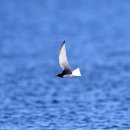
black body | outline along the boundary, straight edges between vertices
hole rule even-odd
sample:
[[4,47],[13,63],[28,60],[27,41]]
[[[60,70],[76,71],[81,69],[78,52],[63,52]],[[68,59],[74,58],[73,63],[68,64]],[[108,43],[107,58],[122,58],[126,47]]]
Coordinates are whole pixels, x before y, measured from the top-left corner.
[[63,72],[57,75],[58,77],[63,78],[64,75],[68,74],[72,74],[72,71],[70,70],[63,70]]

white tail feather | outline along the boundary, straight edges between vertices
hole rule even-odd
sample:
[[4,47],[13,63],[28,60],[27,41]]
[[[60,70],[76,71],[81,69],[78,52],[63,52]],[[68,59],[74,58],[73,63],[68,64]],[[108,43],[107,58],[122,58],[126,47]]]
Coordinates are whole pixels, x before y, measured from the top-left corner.
[[72,75],[75,76],[81,76],[80,69],[78,68],[76,69],[73,71],[72,70]]

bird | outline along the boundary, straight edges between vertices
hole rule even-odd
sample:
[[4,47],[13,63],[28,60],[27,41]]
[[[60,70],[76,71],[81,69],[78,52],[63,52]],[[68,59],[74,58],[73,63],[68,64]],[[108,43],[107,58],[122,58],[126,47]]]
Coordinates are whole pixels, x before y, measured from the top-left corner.
[[62,72],[62,73],[57,74],[59,75],[55,75],[61,78],[68,77],[80,77],[81,76],[80,69],[78,68],[72,71],[68,62],[66,51],[65,43],[65,39],[62,43],[59,54],[59,64],[63,71]]

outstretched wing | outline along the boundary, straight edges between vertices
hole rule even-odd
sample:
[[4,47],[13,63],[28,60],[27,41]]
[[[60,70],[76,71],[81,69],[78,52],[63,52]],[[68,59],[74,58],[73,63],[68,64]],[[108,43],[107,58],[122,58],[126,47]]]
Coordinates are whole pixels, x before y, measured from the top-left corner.
[[65,70],[70,70],[70,68],[67,58],[66,50],[65,45],[65,41],[63,41],[60,51],[59,56],[59,63],[62,69]]

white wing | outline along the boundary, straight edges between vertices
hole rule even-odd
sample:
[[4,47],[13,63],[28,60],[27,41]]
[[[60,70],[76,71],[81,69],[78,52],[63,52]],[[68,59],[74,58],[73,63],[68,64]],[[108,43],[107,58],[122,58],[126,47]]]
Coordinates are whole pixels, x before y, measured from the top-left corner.
[[62,44],[59,55],[59,63],[62,69],[65,70],[70,70],[70,68],[67,58],[66,50],[65,45],[65,40]]

